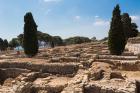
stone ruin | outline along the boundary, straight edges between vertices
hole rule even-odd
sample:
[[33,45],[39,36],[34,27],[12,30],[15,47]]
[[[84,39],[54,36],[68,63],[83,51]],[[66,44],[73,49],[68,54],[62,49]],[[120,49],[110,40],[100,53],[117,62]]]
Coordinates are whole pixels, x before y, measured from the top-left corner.
[[120,56],[118,56],[110,55],[107,44],[100,42],[91,42],[93,43],[89,43],[73,45],[67,46],[57,47],[53,49],[49,48],[50,49],[44,49],[40,50],[38,55],[34,58],[26,58],[23,53],[19,56],[15,54],[12,52],[5,54],[1,54],[0,57],[0,93],[140,93],[140,61],[137,55],[131,51],[130,52],[128,46],[124,53]]

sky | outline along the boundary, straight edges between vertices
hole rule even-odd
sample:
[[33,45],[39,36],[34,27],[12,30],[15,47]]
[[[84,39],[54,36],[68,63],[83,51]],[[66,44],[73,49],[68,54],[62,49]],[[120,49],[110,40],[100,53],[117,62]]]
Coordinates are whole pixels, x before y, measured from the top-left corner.
[[0,37],[4,39],[8,39],[9,40],[15,37],[21,33],[23,33],[24,21],[24,15],[28,12],[32,12],[35,21],[38,26],[38,30],[49,34],[55,36],[61,36],[63,39],[74,36],[83,36],[91,38],[95,36],[97,39],[101,39],[107,36],[110,26],[110,22],[112,15],[113,8],[118,4],[119,4],[121,9],[121,13],[129,13],[131,17],[133,22],[136,22],[139,27],[140,25],[140,0],[0,0]]

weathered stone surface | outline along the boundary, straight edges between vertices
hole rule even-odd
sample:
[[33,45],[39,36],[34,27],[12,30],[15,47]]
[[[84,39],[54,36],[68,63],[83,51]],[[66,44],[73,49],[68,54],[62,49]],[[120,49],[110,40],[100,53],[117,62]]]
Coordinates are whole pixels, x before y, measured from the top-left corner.
[[84,90],[83,86],[77,85],[71,85],[71,87],[67,87],[60,93],[84,93],[83,88]]
[[0,86],[0,93],[15,93],[15,91],[10,87],[4,86]]
[[36,91],[40,91],[39,93],[41,93],[41,91],[46,91],[48,92],[46,93],[59,93],[67,86],[68,82],[70,79],[71,78],[63,77],[54,77],[56,78],[52,77],[48,77],[46,78],[38,78],[38,79],[34,81],[34,84],[33,82],[35,89],[36,87]]
[[120,72],[111,72],[110,75],[110,79],[115,79],[113,78],[120,79],[124,79],[124,78]]
[[31,92],[32,84],[33,83],[27,82],[17,82],[16,85],[13,86],[13,91],[14,89],[15,93],[30,93]]
[[41,49],[36,57],[32,58],[26,58],[26,57],[22,51],[19,56],[12,53],[4,54],[5,53],[0,54],[0,89],[0,93],[139,93],[140,85],[139,81],[140,75],[140,62],[138,58],[133,52],[134,51],[129,51],[129,49],[125,49],[125,52],[120,56],[110,55],[107,44],[107,42],[93,42],[89,43],[79,44],[74,45],[57,47],[53,48]]
[[60,74],[71,74],[75,73],[78,69],[79,65],[78,67],[78,64],[70,63],[63,63],[65,64],[57,63],[53,63],[39,64],[26,63],[28,62],[25,63],[25,62],[18,63],[20,62],[11,62],[13,63],[9,62],[3,62],[1,63],[0,64],[0,68],[17,68],[28,69],[34,71],[40,71],[44,73]]
[[129,62],[120,62],[116,64],[118,68],[118,69],[128,71],[140,71],[140,62],[136,60],[132,62],[127,61]]
[[139,58],[136,56],[131,56],[133,55],[129,56],[121,56],[109,55],[99,55],[99,58],[102,59],[108,59],[121,60],[137,60]]
[[85,89],[84,93],[136,93],[136,89],[135,82],[131,82],[118,79],[115,79],[111,80],[104,80],[99,82],[95,81],[97,82],[93,82],[89,84],[86,86],[85,85]]

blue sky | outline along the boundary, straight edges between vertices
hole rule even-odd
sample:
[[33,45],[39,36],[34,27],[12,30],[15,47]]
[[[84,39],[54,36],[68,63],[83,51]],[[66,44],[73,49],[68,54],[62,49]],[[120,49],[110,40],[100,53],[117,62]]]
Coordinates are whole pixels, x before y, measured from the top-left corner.
[[51,35],[58,35],[62,37],[63,38],[67,38],[73,36],[83,36],[90,37],[90,38],[94,36],[100,39],[108,35],[109,26],[112,15],[112,11],[115,5],[119,3],[121,8],[122,13],[124,12],[128,12],[132,18],[134,22],[136,22],[140,27],[140,1],[138,0],[0,0],[0,36],[1,38],[10,40],[12,38],[23,32],[24,20],[23,22],[24,15],[28,12],[32,12],[32,13],[40,31],[45,32]]

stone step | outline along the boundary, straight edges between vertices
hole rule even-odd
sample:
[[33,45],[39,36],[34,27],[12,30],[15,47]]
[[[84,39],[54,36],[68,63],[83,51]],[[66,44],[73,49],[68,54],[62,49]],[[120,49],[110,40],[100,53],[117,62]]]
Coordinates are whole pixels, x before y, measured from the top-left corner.
[[[134,53],[126,51],[127,52],[125,52],[120,56],[134,56]],[[108,52],[102,52],[98,54],[102,55],[110,55],[110,53]]]
[[77,57],[55,57],[53,58],[52,58],[48,61],[53,62],[80,62],[80,59]]
[[109,55],[100,55],[99,54],[98,59],[108,59],[112,60],[110,59],[117,60],[137,60],[139,58],[136,56],[121,56]]
[[0,64],[0,68],[18,68],[27,69],[33,71],[41,72],[44,73],[59,74],[65,75],[68,74],[73,74],[73,73],[77,72],[78,68],[79,70],[79,65],[75,63],[51,63],[37,64],[32,63],[28,62],[1,62]]
[[109,62],[116,62],[127,63],[125,62],[129,63],[133,63],[139,61],[140,61],[140,60],[119,60],[107,59],[96,59],[97,62],[106,62],[104,63]]
[[134,53],[126,51],[121,55],[126,56],[130,56],[134,55]]

